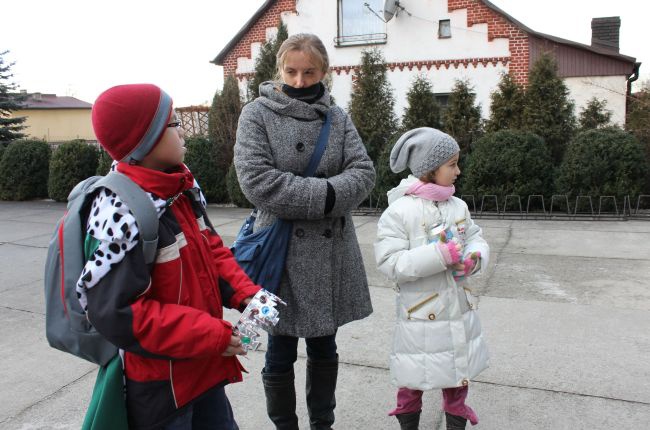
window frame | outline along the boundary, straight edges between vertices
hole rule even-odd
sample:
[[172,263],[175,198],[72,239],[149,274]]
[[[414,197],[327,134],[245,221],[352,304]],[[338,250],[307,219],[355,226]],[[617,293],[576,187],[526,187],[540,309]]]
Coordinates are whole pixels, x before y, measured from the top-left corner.
[[[337,36],[333,38],[335,47],[348,47],[353,46],[374,45],[387,44],[387,34],[385,31],[382,33],[374,33],[354,35],[346,35],[342,34],[343,18],[343,13],[342,2],[346,0],[337,0]],[[384,31],[386,28],[384,22]]]
[[[446,109],[448,109],[451,92],[440,92],[438,93],[434,93],[433,95],[436,102],[439,106],[442,114]],[[441,100],[444,100],[444,103],[441,103]]]
[[[452,37],[451,26],[451,24],[450,19],[440,19],[438,23],[438,39],[448,39]],[[443,35],[441,31],[443,27],[442,24],[445,23],[448,30],[448,35]]]

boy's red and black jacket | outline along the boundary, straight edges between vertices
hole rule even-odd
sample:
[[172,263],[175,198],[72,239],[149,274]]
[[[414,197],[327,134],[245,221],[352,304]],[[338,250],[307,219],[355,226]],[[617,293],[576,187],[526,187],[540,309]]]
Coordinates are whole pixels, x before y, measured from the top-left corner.
[[211,389],[228,383],[242,381],[242,367],[236,357],[222,357],[232,335],[232,325],[223,319],[222,306],[240,308],[244,299],[255,294],[259,289],[240,268],[218,234],[210,228],[202,204],[183,193],[193,187],[194,180],[190,172],[184,167],[172,174],[121,163],[116,168],[154,196],[167,201],[159,219],[158,248],[155,261],[150,267],[146,265],[140,242],[127,252],[118,263],[110,263],[110,269],[93,287],[86,290],[88,319],[102,335],[123,350],[127,390],[127,402],[130,428],[154,428],[176,415],[177,411]]

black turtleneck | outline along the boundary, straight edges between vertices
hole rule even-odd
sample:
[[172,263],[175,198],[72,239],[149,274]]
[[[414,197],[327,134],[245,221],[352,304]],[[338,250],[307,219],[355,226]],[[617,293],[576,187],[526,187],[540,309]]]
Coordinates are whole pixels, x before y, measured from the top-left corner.
[[325,88],[321,81],[309,87],[301,88],[296,88],[283,83],[282,90],[285,94],[291,98],[299,100],[309,104],[312,104],[321,98],[325,92]]

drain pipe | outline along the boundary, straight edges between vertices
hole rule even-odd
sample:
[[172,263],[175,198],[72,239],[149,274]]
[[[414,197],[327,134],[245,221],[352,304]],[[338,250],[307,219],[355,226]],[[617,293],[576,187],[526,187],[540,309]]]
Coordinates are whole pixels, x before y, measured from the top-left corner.
[[628,97],[631,96],[632,92],[632,83],[637,80],[638,80],[640,67],[642,63],[640,62],[635,62],[633,72],[627,80],[627,93]]
[[637,80],[638,80],[639,76],[640,67],[642,63],[640,62],[635,62],[632,75],[627,79],[627,90],[625,108],[625,122],[627,122],[627,116],[629,108],[630,103],[632,99],[632,83]]

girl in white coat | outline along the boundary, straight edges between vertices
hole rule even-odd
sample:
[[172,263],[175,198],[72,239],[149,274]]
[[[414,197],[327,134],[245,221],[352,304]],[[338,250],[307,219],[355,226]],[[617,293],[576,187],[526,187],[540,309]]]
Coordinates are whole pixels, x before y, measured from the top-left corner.
[[477,302],[465,284],[465,278],[479,272],[487,266],[489,247],[481,236],[481,229],[472,221],[466,203],[453,196],[455,189],[453,184],[460,173],[458,166],[459,148],[454,139],[438,130],[430,128],[418,128],[407,132],[398,140],[391,152],[390,168],[397,173],[409,168],[412,174],[387,194],[389,206],[379,220],[375,254],[379,270],[398,285],[396,325],[390,364],[392,382],[398,387],[397,406],[390,414],[397,417],[402,430],[418,429],[423,390],[441,389],[448,430],[465,428],[467,419],[474,425],[478,422],[475,412],[465,403],[469,382],[488,366],[489,357],[476,310]]

